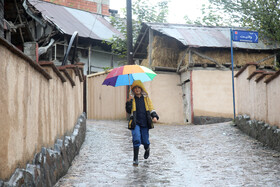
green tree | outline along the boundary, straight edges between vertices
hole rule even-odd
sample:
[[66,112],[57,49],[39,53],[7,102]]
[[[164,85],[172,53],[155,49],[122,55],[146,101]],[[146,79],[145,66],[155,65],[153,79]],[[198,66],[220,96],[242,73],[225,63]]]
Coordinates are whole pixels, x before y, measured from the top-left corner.
[[183,17],[185,18],[186,24],[204,25],[211,26],[229,26],[233,25],[229,16],[225,15],[217,6],[211,4],[207,6],[204,4],[202,4],[201,13],[202,16],[197,18],[196,20],[191,20],[187,15]]
[[[150,2],[152,1],[144,0],[132,0],[132,4],[133,30],[133,42],[134,44],[136,40],[141,28],[141,23],[144,22],[153,22],[161,23],[166,22],[166,20],[168,13],[168,4],[169,0],[163,0],[159,2],[155,3]],[[111,45],[112,51],[122,57],[126,57],[127,48],[126,43],[127,35],[126,26],[126,22],[125,18],[111,17],[111,24],[120,31],[123,35],[123,37],[120,37],[114,36],[107,44]],[[122,9],[122,14],[126,16],[126,9]]]
[[264,36],[271,41],[280,41],[280,18],[279,20],[280,14],[280,0],[208,0],[211,4],[217,7],[226,14],[229,15],[233,23],[241,23],[241,26],[247,27],[260,33],[260,36]]
[[190,16],[185,15],[184,18],[186,24],[194,24],[194,22],[188,17]]

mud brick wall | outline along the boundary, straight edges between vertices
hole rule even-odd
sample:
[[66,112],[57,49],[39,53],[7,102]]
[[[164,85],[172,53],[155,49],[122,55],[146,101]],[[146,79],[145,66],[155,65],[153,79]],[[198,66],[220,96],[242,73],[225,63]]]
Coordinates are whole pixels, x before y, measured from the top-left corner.
[[5,40],[0,37],[0,54],[1,58],[0,75],[0,129],[0,179],[5,181],[9,180],[11,176],[17,168],[25,168],[27,162],[31,165],[34,155],[44,147],[52,147],[58,138],[62,138],[72,133],[77,119],[83,112],[83,81],[80,74],[82,73],[80,64],[63,66],[59,69],[51,62],[40,62],[38,63],[27,56]]
[[236,78],[236,92],[237,100],[236,98],[237,108],[237,114],[242,115],[247,115],[256,120],[263,121],[268,124],[280,127],[280,117],[279,113],[280,107],[279,103],[280,95],[279,96],[280,90],[280,71],[274,71],[262,70],[258,69],[258,64],[254,63],[248,63],[239,70],[235,76]]

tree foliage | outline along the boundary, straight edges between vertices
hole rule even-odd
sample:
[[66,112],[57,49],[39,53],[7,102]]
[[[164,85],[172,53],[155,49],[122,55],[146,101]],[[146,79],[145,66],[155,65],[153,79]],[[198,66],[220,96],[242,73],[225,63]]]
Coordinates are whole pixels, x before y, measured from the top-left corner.
[[[150,2],[152,1],[144,0],[132,0],[132,15],[133,21],[132,19],[133,31],[133,42],[134,44],[136,40],[141,28],[141,23],[144,22],[154,22],[161,23],[166,22],[166,20],[168,13],[168,4],[169,0],[163,0],[159,2],[155,3]],[[115,36],[108,42],[106,43],[111,45],[112,49],[113,52],[124,57],[126,56],[127,51],[127,47],[126,43],[127,39],[126,20],[125,18],[111,17],[111,24],[116,28],[123,34],[123,38],[122,38]],[[122,9],[122,14],[126,16],[126,9]]]
[[208,0],[211,4],[217,7],[221,10],[226,14],[229,15],[233,23],[241,23],[241,26],[247,27],[260,33],[260,36],[266,36],[269,40],[274,41],[280,41],[280,1],[278,0]]
[[219,7],[211,4],[207,6],[204,4],[202,4],[201,13],[201,17],[199,17],[195,20],[191,20],[187,15],[184,17],[186,24],[204,25],[211,26],[230,26],[234,25],[237,26],[237,24],[234,24],[229,16],[225,14],[224,13]]

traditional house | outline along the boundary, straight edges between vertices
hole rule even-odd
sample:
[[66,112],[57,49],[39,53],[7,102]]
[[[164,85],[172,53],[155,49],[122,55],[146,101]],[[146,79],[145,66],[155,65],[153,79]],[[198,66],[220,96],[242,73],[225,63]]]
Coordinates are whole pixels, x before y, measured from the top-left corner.
[[37,0],[24,0],[21,4],[21,1],[4,1],[5,18],[4,23],[5,32],[4,37],[33,59],[43,61],[52,61],[57,65],[61,65],[68,50],[72,54],[75,50],[71,50],[71,38],[77,43],[76,49],[75,61],[85,63],[84,74],[88,73],[102,71],[107,68],[117,66],[124,60],[111,52],[111,47],[105,42],[110,40],[113,36],[123,37],[121,33],[110,24],[109,15],[109,1],[98,1],[99,3],[92,1],[70,1],[54,1],[59,4]]
[[[233,118],[233,100],[232,83],[231,60],[231,52],[230,27],[216,27],[189,25],[168,24],[148,23],[143,23],[134,50],[134,59],[138,60],[141,65],[147,66],[157,71],[162,71],[177,72],[180,77],[180,82],[173,83],[182,87],[183,94],[183,101],[184,121],[200,124],[230,120]],[[234,56],[234,66],[235,70],[249,62],[254,62],[258,64],[260,68],[273,69],[277,61],[277,53],[280,49],[280,45],[267,45],[261,40],[257,43],[233,42]],[[240,30],[244,30],[244,28],[236,28]]]

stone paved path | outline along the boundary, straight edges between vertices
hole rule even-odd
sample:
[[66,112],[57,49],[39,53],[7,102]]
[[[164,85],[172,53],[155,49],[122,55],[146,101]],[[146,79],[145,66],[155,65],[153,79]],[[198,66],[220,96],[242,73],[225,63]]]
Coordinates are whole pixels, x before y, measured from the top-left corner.
[[244,134],[239,130],[228,123],[224,123],[208,125],[164,125],[156,124],[155,129],[150,130],[151,155],[148,160],[144,160],[143,156],[144,152],[143,146],[140,147],[139,162],[139,167],[132,166],[132,144],[130,131],[126,128],[127,124],[126,121],[101,121],[87,120],[87,132],[86,139],[79,153],[68,172],[55,186],[70,187],[68,186],[80,187],[103,186],[159,186],[222,187],[228,186],[233,187],[246,186],[251,187],[255,186],[262,187],[267,186],[272,187],[276,187],[280,186],[280,153],[265,147],[257,141]]

